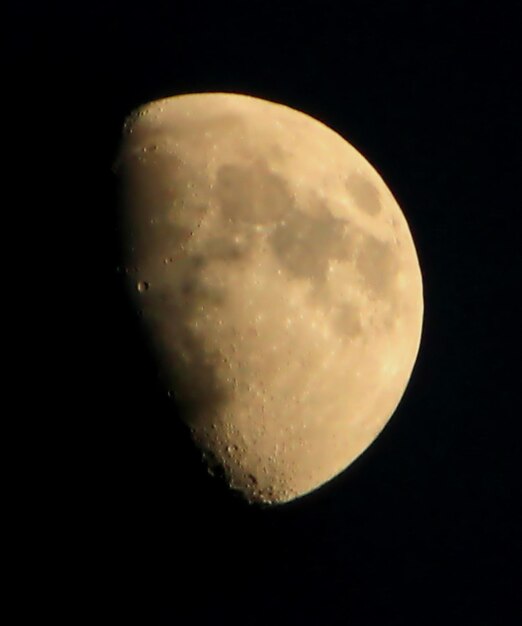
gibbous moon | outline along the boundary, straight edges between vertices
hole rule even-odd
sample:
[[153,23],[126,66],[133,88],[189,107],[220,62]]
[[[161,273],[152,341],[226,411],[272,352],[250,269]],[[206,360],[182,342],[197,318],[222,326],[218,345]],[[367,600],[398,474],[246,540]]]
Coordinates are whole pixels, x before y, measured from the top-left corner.
[[123,214],[122,226],[126,273],[133,300],[152,344],[161,376],[174,400],[173,414],[180,413],[212,468],[252,502],[283,503],[318,488],[346,468],[374,441],[397,407],[411,375],[419,349],[423,314],[422,278],[412,236],[400,207],[380,175],[354,147],[322,122],[287,106],[245,95],[226,93],[197,93],[166,98],[142,106],[127,118],[115,170],[121,183]]

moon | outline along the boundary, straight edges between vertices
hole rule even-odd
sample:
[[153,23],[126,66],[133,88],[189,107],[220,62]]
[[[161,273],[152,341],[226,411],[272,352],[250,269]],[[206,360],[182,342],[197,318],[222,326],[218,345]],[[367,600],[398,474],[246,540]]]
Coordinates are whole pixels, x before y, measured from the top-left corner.
[[285,105],[238,93],[193,93],[153,101],[137,109],[126,119],[115,169],[120,185],[123,211],[121,227],[126,277],[133,301],[152,345],[160,374],[173,400],[173,414],[180,414],[207,459],[210,470],[220,474],[250,502],[285,503],[313,491],[347,468],[376,438],[395,411],[408,384],[420,346],[423,314],[422,278],[415,246],[404,213],[378,172],[348,141],[317,119]]

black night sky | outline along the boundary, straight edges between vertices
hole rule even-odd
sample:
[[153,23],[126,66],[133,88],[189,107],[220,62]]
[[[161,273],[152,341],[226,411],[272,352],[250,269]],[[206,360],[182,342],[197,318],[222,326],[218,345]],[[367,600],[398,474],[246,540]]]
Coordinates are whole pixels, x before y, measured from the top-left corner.
[[[508,2],[419,1],[209,2],[22,2],[8,17],[8,66],[13,75],[19,111],[34,127],[21,126],[39,141],[30,166],[39,163],[38,211],[48,211],[55,294],[47,303],[54,317],[54,378],[63,382],[48,400],[53,455],[43,460],[39,471],[51,477],[40,503],[49,528],[36,534],[60,572],[45,600],[74,624],[90,615],[89,623],[216,626],[423,626],[432,625],[507,626],[520,624],[520,474],[516,469],[520,407],[515,340],[519,334],[520,244],[520,108],[515,104],[520,33]],[[380,172],[404,211],[414,238],[424,278],[425,316],[421,348],[411,381],[396,413],[379,438],[347,471],[313,494],[286,506],[266,509],[246,505],[208,475],[163,392],[116,272],[118,262],[115,179],[111,170],[124,117],[136,106],[157,98],[198,91],[233,91],[285,103],[323,121],[351,142]],[[42,581],[51,575],[41,561],[35,567]]]

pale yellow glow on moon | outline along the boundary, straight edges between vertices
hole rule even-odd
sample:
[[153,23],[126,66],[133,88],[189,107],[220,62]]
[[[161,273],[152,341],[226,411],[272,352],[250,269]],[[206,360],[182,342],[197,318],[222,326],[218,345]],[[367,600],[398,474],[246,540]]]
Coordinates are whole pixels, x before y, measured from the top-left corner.
[[117,169],[124,194],[124,241],[130,286],[157,355],[163,378],[184,408],[183,415],[197,442],[223,470],[230,484],[252,501],[285,502],[310,492],[342,471],[370,445],[395,411],[411,375],[420,345],[423,310],[422,279],[414,244],[404,214],[379,174],[356,149],[330,128],[310,116],[280,104],[234,93],[187,94],[154,102],[137,109],[126,122]]

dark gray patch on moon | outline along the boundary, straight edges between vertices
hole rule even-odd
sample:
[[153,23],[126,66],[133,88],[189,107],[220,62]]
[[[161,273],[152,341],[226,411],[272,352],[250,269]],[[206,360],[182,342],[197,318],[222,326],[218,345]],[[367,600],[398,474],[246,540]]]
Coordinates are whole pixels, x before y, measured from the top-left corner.
[[369,179],[357,173],[353,173],[348,178],[346,182],[346,188],[354,200],[357,208],[366,213],[372,216],[376,215],[382,210],[379,193],[377,189]]
[[350,257],[353,253],[350,239],[345,231],[346,221],[332,216],[327,207],[323,207],[320,217],[313,217],[299,210],[283,178],[270,171],[262,161],[248,167],[236,165],[224,165],[217,171],[216,192],[223,215],[233,222],[240,222],[252,224],[273,224],[275,228],[268,238],[268,242],[282,267],[294,277],[308,279],[317,284],[324,282],[330,259],[344,260]]
[[244,166],[228,164],[223,166],[218,170],[215,188],[218,201],[224,216],[232,221],[241,221],[253,224],[266,224],[282,219],[287,212],[291,199],[285,183],[282,178],[271,172],[263,162],[259,162],[251,166]]
[[325,282],[329,261],[334,260],[342,261],[354,257],[353,237],[346,230],[346,220],[334,217],[323,200],[316,197],[309,201],[319,203],[317,216],[307,214],[299,209],[283,178],[270,171],[264,162],[259,161],[252,165],[244,166],[228,164],[218,169],[215,187],[219,204],[224,217],[235,223],[260,224],[270,224],[276,226],[268,238],[268,243],[283,269],[295,278],[310,280],[314,286],[319,286]]
[[334,328],[341,334],[348,337],[355,337],[361,333],[362,327],[360,317],[360,311],[358,307],[351,303],[344,303],[339,306],[337,314],[334,318],[333,323]]
[[356,259],[356,266],[368,288],[377,296],[388,295],[393,286],[395,277],[399,268],[399,261],[390,244],[379,240],[372,236],[367,236],[364,240],[361,245],[360,251]]
[[345,231],[345,220],[334,217],[327,210],[320,217],[310,216],[292,207],[288,213],[283,224],[279,224],[268,239],[274,253],[280,262],[283,268],[296,278],[308,279],[317,285],[325,282],[329,260],[347,260],[352,254],[351,239]]

